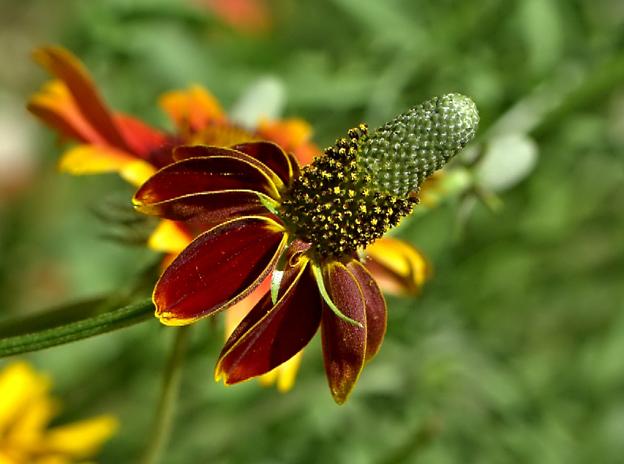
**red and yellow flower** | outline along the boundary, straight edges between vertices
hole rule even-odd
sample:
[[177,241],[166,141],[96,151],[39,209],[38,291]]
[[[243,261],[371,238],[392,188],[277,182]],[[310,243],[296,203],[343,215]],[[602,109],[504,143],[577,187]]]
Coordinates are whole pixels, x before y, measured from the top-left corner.
[[[149,126],[133,117],[112,111],[106,104],[94,85],[93,80],[79,60],[68,51],[59,47],[44,47],[35,52],[35,59],[58,79],[47,84],[30,99],[28,109],[64,137],[79,142],[61,157],[60,170],[74,174],[95,174],[109,172],[117,172],[138,187],[158,169],[172,162],[171,152],[176,145],[197,144],[225,146],[256,140],[267,140],[275,142],[287,152],[292,153],[303,166],[309,164],[320,150],[311,142],[311,128],[305,121],[295,118],[278,121],[261,120],[254,130],[246,130],[230,121],[218,101],[202,87],[195,85],[186,90],[168,92],[161,97],[160,104],[176,127],[175,133],[167,133]],[[405,242],[384,238],[368,249],[370,267],[383,275],[383,281],[389,283],[385,291],[400,293],[413,293],[419,289],[427,273],[426,263],[421,254]],[[186,247],[193,237],[182,224],[164,220],[150,238],[149,245],[156,250],[176,254]],[[388,254],[396,259],[387,259]]]
[[[328,375],[335,399],[344,402],[364,362],[376,353],[385,329],[385,305],[371,271],[386,289],[398,293],[416,293],[427,275],[427,265],[421,254],[400,240],[384,238],[371,243],[412,208],[413,199],[395,197],[391,206],[371,204],[368,199],[358,206],[376,208],[372,223],[387,221],[371,234],[370,225],[357,218],[363,211],[350,211],[352,223],[330,208],[351,232],[324,251],[322,230],[306,236],[306,229],[315,229],[314,221],[298,225],[301,214],[292,213],[298,208],[317,208],[304,202],[313,191],[292,196],[302,181],[320,169],[328,176],[336,176],[334,199],[343,204],[360,195],[366,178],[360,176],[354,188],[341,197],[344,172],[323,164],[334,157],[334,163],[354,162],[343,158],[344,152],[358,151],[358,137],[368,137],[365,127],[353,130],[350,139],[319,157],[301,173],[300,163],[309,164],[318,150],[310,141],[310,126],[301,120],[261,121],[253,131],[232,124],[214,97],[198,86],[164,95],[159,102],[176,125],[176,133],[166,133],[108,108],[81,63],[65,49],[50,47],[37,50],[36,59],[57,78],[32,98],[28,109],[65,136],[80,142],[61,157],[60,169],[76,174],[115,172],[140,187],[135,199],[138,210],[164,218],[148,242],[151,248],[170,253],[168,266],[155,289],[156,313],[165,324],[182,325],[230,307],[227,332],[232,332],[216,369],[228,384],[265,373],[265,380],[277,376],[280,389],[290,389],[300,358],[300,351],[317,328],[322,325]],[[277,356],[270,347],[253,347],[253,351],[265,349],[265,360],[234,359],[259,330],[277,330],[270,321],[286,317],[301,298],[305,299],[307,317],[300,317],[291,338],[278,332],[264,337],[270,345],[279,339],[289,340]],[[340,337],[358,341],[347,348],[335,342]],[[350,176],[358,176],[363,167],[351,168]],[[394,212],[387,217],[379,212],[381,206]],[[262,296],[271,282],[272,296]],[[328,308],[339,318],[328,317]],[[339,241],[356,242],[355,247]],[[250,274],[241,269],[250,265]],[[232,327],[243,317],[235,331]],[[299,206],[291,204],[298,197]],[[262,140],[278,142],[279,146]]]

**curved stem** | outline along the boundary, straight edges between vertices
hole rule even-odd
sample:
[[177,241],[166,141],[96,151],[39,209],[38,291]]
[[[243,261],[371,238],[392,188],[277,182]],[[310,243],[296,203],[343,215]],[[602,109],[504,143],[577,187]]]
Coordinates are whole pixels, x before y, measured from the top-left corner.
[[172,427],[175,403],[178,396],[182,370],[185,355],[190,331],[190,326],[186,326],[177,328],[173,345],[164,373],[161,394],[157,408],[156,415],[149,441],[141,462],[144,464],[156,464],[161,461],[162,455],[166,447]]
[[[48,326],[50,315],[45,313],[33,317],[13,320],[3,323],[4,328],[2,331],[10,335],[0,339],[0,358],[8,356],[30,352],[79,340],[125,327],[151,319],[153,319],[154,306],[150,299],[141,302],[93,315],[88,315],[82,319],[74,320],[74,315],[66,321],[62,320],[64,315],[57,312],[53,313],[55,317],[59,317],[62,321],[56,325]],[[20,333],[22,328],[34,328],[33,332]]]

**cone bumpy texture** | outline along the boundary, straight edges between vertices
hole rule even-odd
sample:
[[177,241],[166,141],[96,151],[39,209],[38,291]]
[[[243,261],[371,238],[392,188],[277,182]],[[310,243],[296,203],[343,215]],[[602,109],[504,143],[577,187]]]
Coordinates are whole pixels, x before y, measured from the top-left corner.
[[339,139],[334,147],[330,147],[310,165],[304,168],[302,174],[293,184],[282,204],[282,216],[300,236],[311,244],[320,257],[338,257],[349,254],[373,242],[391,228],[397,225],[401,218],[409,214],[417,202],[417,198],[398,198],[391,193],[374,191],[369,188],[371,177],[357,168],[357,158],[359,141],[366,138],[368,133],[366,125],[362,124],[348,131],[348,138]]
[[479,121],[479,116],[474,102],[468,97],[454,93],[431,99],[405,112],[378,129],[359,145],[358,167],[370,176],[373,189],[388,192],[400,197],[406,197],[411,192],[415,192],[428,176],[442,167],[474,137]]

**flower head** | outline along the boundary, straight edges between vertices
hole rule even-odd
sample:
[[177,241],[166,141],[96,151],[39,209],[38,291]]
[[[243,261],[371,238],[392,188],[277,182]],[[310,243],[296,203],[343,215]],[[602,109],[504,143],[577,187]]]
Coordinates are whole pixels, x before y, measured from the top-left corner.
[[[164,272],[153,291],[157,315],[165,325],[184,325],[227,309],[252,292],[270,274],[272,286],[236,328],[224,346],[216,368],[216,376],[231,384],[264,374],[297,355],[321,327],[326,374],[333,397],[339,404],[345,401],[354,386],[365,363],[378,352],[386,330],[386,306],[379,287],[357,254],[408,215],[418,201],[418,188],[426,176],[460,151],[475,133],[478,117],[473,103],[465,97],[453,94],[426,102],[370,135],[365,124],[356,127],[302,170],[294,158],[272,143],[263,142],[247,143],[228,148],[200,146],[177,147],[174,152],[176,162],[158,171],[136,193],[134,203],[139,211],[173,220],[214,225],[186,247]],[[373,147],[385,146],[387,138],[395,143],[397,156]],[[405,169],[406,175],[392,177],[398,169]],[[401,144],[404,138],[410,139],[411,144]]]
[[[34,58],[57,78],[32,97],[28,106],[30,111],[64,136],[79,143],[61,156],[60,169],[75,174],[116,172],[133,184],[140,185],[159,169],[176,162],[176,157],[193,157],[192,153],[185,155],[180,147],[191,144],[212,145],[212,154],[228,155],[229,151],[219,151],[219,147],[233,147],[247,142],[267,140],[277,143],[288,155],[290,165],[280,180],[270,179],[264,196],[257,197],[253,189],[258,178],[266,180],[266,174],[256,173],[228,192],[204,192],[201,197],[194,200],[197,204],[184,206],[185,211],[180,211],[179,206],[163,204],[144,205],[144,212],[174,219],[163,219],[151,235],[147,244],[152,249],[167,253],[163,263],[164,268],[198,236],[228,218],[243,214],[265,214],[265,204],[276,204],[272,194],[284,191],[300,173],[299,165],[309,165],[320,151],[310,140],[311,126],[299,118],[279,121],[260,120],[256,128],[244,128],[232,122],[214,97],[204,89],[195,85],[186,90],[168,92],[161,97],[159,103],[175,125],[175,132],[165,132],[151,127],[135,118],[111,110],[100,95],[86,69],[70,52],[59,47],[45,47],[36,51]],[[385,291],[400,294],[414,294],[418,292],[428,273],[428,265],[421,253],[405,242],[390,238],[383,238],[358,251],[364,264]],[[229,336],[242,317],[248,313],[262,296],[269,282],[266,278],[264,284],[259,286],[227,312],[226,332]],[[363,162],[352,172],[360,178],[366,169],[376,172],[375,153],[385,153],[381,163],[387,167],[389,151],[379,150],[384,138],[373,136],[364,144],[359,157]],[[286,390],[292,385],[300,354],[261,378],[265,384],[277,376],[278,389]],[[196,214],[199,203],[217,200],[210,214]],[[267,150],[267,145],[257,145],[252,156]],[[176,213],[158,211],[168,208],[179,208]],[[277,166],[265,160],[266,165],[279,172]],[[421,149],[427,147],[427,140],[423,139]],[[346,194],[356,191],[350,188]]]
[[58,412],[59,408],[58,402],[49,396],[50,381],[47,377],[36,372],[25,362],[16,362],[6,366],[0,373],[0,449],[0,463],[25,464],[54,462],[62,463],[81,462],[94,456],[102,445],[117,430],[117,420],[110,416],[101,416],[75,423],[48,428],[49,423]]

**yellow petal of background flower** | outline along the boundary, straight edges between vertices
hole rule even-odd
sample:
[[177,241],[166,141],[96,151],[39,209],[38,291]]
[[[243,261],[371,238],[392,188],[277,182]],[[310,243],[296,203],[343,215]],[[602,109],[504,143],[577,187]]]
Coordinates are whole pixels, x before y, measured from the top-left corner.
[[157,227],[152,233],[148,240],[148,247],[156,251],[178,254],[192,241],[192,236],[181,228],[181,226],[174,221],[166,220],[162,220]]
[[139,187],[157,171],[155,167],[144,160],[135,160],[125,165],[120,171],[121,177],[135,186]]
[[426,280],[429,273],[429,267],[427,262],[423,255],[415,248],[411,245],[401,240],[385,236],[366,248],[366,253],[381,270],[390,273],[398,278],[398,282],[392,282],[376,271],[375,267],[371,267],[370,271],[378,281],[382,290],[392,293],[417,293]]
[[64,172],[76,175],[97,174],[101,173],[116,172],[120,173],[122,177],[135,185],[140,185],[156,171],[154,167],[148,163],[142,160],[138,160],[134,157],[124,152],[107,147],[95,145],[80,145],[71,149],[64,153],[59,162],[59,169]]
[[38,374],[27,364],[23,362],[17,362],[7,366],[4,370],[0,372],[0,404],[0,436],[6,434],[20,416],[30,405],[31,401],[36,400],[45,394],[49,390],[50,382],[46,376]]
[[303,351],[301,351],[284,363],[267,373],[259,377],[260,383],[264,386],[271,386],[275,384],[277,388],[281,393],[285,393],[291,390],[294,385],[301,361],[303,353]]
[[43,450],[54,453],[66,454],[76,458],[81,458],[93,455],[97,452],[104,442],[112,436],[118,428],[118,421],[112,416],[105,415],[50,429],[41,446]]
[[31,450],[35,449],[45,433],[46,428],[59,409],[58,403],[47,395],[47,391],[42,391],[38,397],[32,399],[19,413],[12,424],[7,438],[12,443],[14,448],[18,448],[22,450]]

